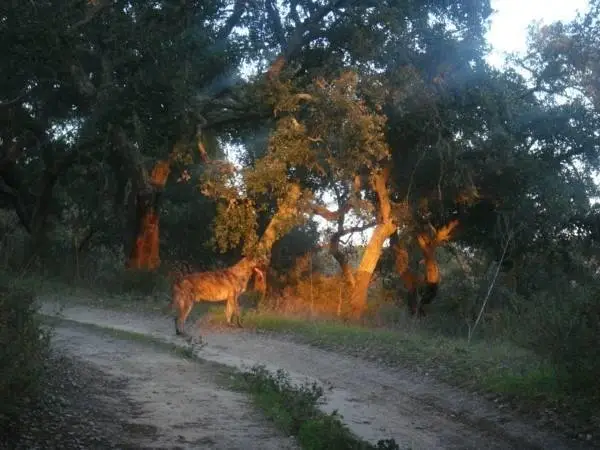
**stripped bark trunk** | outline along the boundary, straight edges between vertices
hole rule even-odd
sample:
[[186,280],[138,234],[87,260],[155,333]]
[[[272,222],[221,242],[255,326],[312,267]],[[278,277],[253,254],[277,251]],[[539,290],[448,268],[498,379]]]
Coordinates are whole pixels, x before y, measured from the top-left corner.
[[385,222],[377,225],[366,248],[355,276],[356,280],[352,294],[351,303],[351,313],[352,317],[358,319],[363,315],[367,308],[368,289],[374,272],[380,258],[382,251],[383,243],[396,231],[396,225],[390,221]]
[[[338,221],[338,230],[332,237],[329,244],[330,253],[335,258],[339,265],[350,295],[350,307],[349,316],[353,319],[359,319],[363,315],[367,308],[368,289],[382,252],[383,244],[395,231],[397,226],[392,215],[392,203],[390,199],[387,184],[389,176],[389,167],[371,174],[370,181],[371,187],[377,196],[377,203],[373,205],[377,211],[377,222],[349,229],[344,229],[344,215],[352,209],[352,203],[347,200],[340,205],[338,211],[333,212],[320,205],[311,205],[310,210],[314,213],[329,221]],[[363,231],[374,226],[375,227],[356,272],[354,272],[345,255],[339,248],[339,238],[346,233]],[[359,193],[361,181],[358,175],[355,180],[354,191]]]
[[130,246],[127,257],[126,267],[130,269],[153,270],[159,267],[160,263],[159,247],[160,241],[159,222],[160,218],[159,213],[160,201],[170,170],[170,165],[168,161],[158,161],[155,165],[150,176],[149,185],[140,187],[135,194],[134,204],[135,210],[135,217],[132,225],[134,237]]
[[418,301],[418,288],[423,284],[423,278],[419,274],[412,271],[410,267],[408,251],[404,248],[400,242],[398,235],[395,232],[391,237],[391,245],[395,258],[395,270],[399,275],[407,292],[407,302],[406,302],[410,312],[414,315],[417,311]]
[[423,259],[425,270],[424,276],[412,271],[409,264],[408,252],[400,244],[395,235],[392,243],[396,261],[395,262],[396,270],[402,280],[407,291],[408,298],[407,302],[411,315],[418,314],[420,317],[425,315],[424,305],[430,304],[436,297],[441,279],[439,265],[436,258],[436,251],[438,247],[442,245],[450,239],[451,234],[458,224],[458,220],[453,220],[438,230],[433,229],[433,236],[426,232],[422,232],[417,235],[417,243],[423,255]]
[[302,194],[300,187],[296,184],[292,184],[289,189],[284,199],[280,201],[277,211],[267,226],[259,240],[257,251],[257,257],[263,260],[265,264],[270,260],[272,248],[275,243],[287,230],[290,226],[294,224],[298,216],[299,210],[298,204]]
[[368,243],[355,276],[355,284],[351,298],[351,318],[358,319],[362,317],[367,308],[368,289],[374,272],[381,256],[383,244],[396,230],[397,226],[392,217],[392,208],[388,190],[387,183],[389,176],[389,169],[388,168],[372,174],[371,183],[373,189],[377,195],[378,222]]

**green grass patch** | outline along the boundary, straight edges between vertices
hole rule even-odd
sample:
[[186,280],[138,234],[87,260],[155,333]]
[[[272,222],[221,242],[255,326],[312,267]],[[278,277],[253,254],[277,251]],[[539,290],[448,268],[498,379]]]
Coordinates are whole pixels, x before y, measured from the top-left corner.
[[267,417],[288,434],[295,436],[303,449],[318,450],[366,450],[377,449],[386,450],[401,449],[394,440],[380,440],[375,446],[354,436],[347,427],[343,425],[337,413],[325,414],[318,409],[318,403],[323,395],[322,389],[316,384],[305,384],[299,387],[292,386],[290,379],[284,371],[280,370],[274,374],[268,371],[262,366],[254,366],[251,370],[242,374],[237,385],[238,389],[248,392],[257,406],[264,412]]
[[[570,402],[573,406],[582,407],[582,399],[577,399],[558,382],[553,367],[533,353],[504,341],[476,341],[469,344],[466,340],[439,335],[415,327],[411,330],[376,329],[332,321],[309,320],[264,313],[247,313],[244,317],[244,325],[259,330],[290,335],[294,340],[321,348],[352,355],[392,366],[410,368],[419,373],[427,373],[452,385],[477,391],[498,394],[519,402],[525,409],[538,407],[542,405],[552,407]],[[596,404],[598,399],[587,399]]]

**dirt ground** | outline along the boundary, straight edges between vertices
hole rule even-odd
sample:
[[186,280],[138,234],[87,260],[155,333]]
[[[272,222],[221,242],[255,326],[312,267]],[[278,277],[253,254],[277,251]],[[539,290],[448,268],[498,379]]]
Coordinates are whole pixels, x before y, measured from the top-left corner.
[[28,407],[21,410],[17,421],[9,424],[4,433],[0,434],[0,448],[8,450],[32,450],[41,449],[80,450],[97,448],[108,449],[123,449],[138,450],[137,442],[145,442],[147,436],[153,435],[155,427],[132,426],[129,422],[129,418],[136,414],[136,407],[127,397],[123,396],[123,388],[126,380],[106,374],[93,365],[72,356],[55,346],[45,360],[44,375],[40,382],[40,389],[44,395],[30,400]]
[[[418,379],[408,371],[387,368],[356,358],[317,349],[280,338],[243,331],[202,329],[202,336],[205,346],[193,350],[200,358],[243,369],[259,363],[272,370],[280,368],[286,370],[295,382],[316,381],[326,388],[326,398],[322,408],[326,411],[338,410],[344,421],[355,434],[371,442],[392,437],[401,445],[414,449],[587,449],[586,444],[544,431],[532,423],[526,423],[499,408],[496,404],[429,379]],[[266,425],[242,421],[252,416],[241,397],[228,391],[217,390],[192,368],[193,363],[180,360],[175,357],[150,351],[138,352],[126,345],[106,342],[81,331],[63,330],[62,340],[71,351],[115,374],[131,377],[134,397],[145,404],[145,423],[161,424],[165,434],[181,425],[182,442],[199,442],[203,439],[232,439],[234,449],[244,437],[250,442],[260,437],[262,441],[260,448],[284,448],[280,437],[268,433]],[[42,312],[51,315],[59,314],[71,320],[146,334],[184,347],[190,344],[174,335],[172,319],[166,316],[155,316],[71,305],[61,310],[57,302],[43,301]],[[238,411],[234,421],[240,427],[226,435],[223,422],[234,411]],[[217,407],[207,416],[203,411],[212,406]],[[182,385],[195,389],[185,393]],[[199,331],[189,323],[188,330]]]
[[[93,366],[110,378],[121,380],[120,387],[104,400],[112,402],[113,421],[124,423],[120,432],[129,435],[128,446],[132,448],[155,449],[196,449],[200,448],[223,449],[298,449],[294,439],[284,436],[255,409],[244,395],[219,387],[217,377],[226,375],[214,364],[191,361],[144,343],[112,338],[78,326],[60,325],[55,330],[54,343],[55,347]],[[144,433],[127,433],[142,429]],[[122,399],[127,399],[127,408]]]

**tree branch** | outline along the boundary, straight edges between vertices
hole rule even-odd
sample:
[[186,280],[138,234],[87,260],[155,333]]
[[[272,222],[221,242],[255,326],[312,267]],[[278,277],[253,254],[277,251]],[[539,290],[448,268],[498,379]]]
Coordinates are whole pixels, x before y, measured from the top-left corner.
[[274,4],[274,0],[266,0],[265,5],[266,9],[274,30],[275,35],[281,47],[285,48],[287,42],[286,41],[285,32],[282,24],[281,17],[277,8]]
[[300,26],[301,22],[298,15],[297,8],[298,4],[298,0],[292,0],[290,3],[290,15],[292,19],[294,22],[295,26]]
[[135,182],[137,186],[138,190],[148,191],[149,192],[152,190],[149,177],[146,169],[145,169],[141,154],[129,140],[124,131],[120,126],[114,126],[109,124],[108,132],[113,134],[113,138],[115,143],[122,153]]
[[83,19],[77,22],[70,27],[70,30],[75,31],[84,26],[91,21],[103,11],[107,7],[111,5],[112,1],[110,0],[97,0],[93,2],[86,2],[92,5],[87,11]]
[[372,186],[378,198],[378,206],[381,223],[388,223],[391,219],[391,210],[392,210],[387,183],[390,173],[389,168],[386,168],[381,171],[374,174],[371,181]]
[[245,1],[243,0],[239,0],[235,2],[233,11],[231,15],[227,20],[225,24],[218,34],[217,39],[218,42],[225,40],[239,22],[244,11]]
[[20,101],[24,98],[26,94],[24,92],[16,97],[10,100],[5,101],[0,103],[0,108],[10,106]]
[[23,150],[19,150],[18,141],[16,141],[11,143],[3,154],[0,158],[0,172],[6,170],[10,165],[14,163],[19,155]]
[[313,203],[308,205],[308,209],[313,213],[329,221],[336,221],[342,215],[346,213],[351,209],[351,205],[348,203],[344,204],[341,208],[336,211],[332,211],[325,207],[325,206]]
[[282,47],[281,53],[271,65],[266,74],[269,79],[273,80],[279,76],[283,68],[292,57],[300,50],[302,46],[309,42],[312,38],[316,29],[323,18],[333,11],[354,2],[356,0],[332,0],[327,4],[322,6],[296,27],[292,34]]

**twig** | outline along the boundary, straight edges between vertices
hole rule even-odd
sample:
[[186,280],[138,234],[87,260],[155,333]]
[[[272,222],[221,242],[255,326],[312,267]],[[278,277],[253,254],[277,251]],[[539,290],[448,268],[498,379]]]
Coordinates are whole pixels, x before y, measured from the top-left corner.
[[481,307],[478,315],[473,325],[470,329],[468,335],[468,343],[470,343],[475,330],[480,321],[482,317],[486,307],[492,291],[494,287],[502,265],[503,261],[505,257],[511,240],[513,236],[512,232],[509,232],[506,242],[504,246],[502,254],[497,266],[493,277],[489,286],[485,297]]

